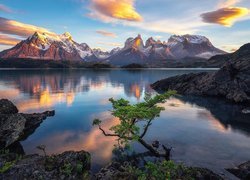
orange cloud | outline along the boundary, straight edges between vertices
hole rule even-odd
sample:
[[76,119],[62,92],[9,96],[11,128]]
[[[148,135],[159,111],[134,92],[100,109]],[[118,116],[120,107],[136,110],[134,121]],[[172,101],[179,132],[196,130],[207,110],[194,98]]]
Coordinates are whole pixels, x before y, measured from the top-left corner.
[[0,17],[0,32],[2,33],[16,35],[23,37],[26,37],[31,35],[35,32],[45,33],[49,35],[55,35],[55,33],[51,32],[48,30],[44,28],[28,24],[26,24],[12,20],[11,20],[4,18]]
[[118,36],[114,33],[102,30],[98,30],[95,32],[104,36],[116,38]]
[[230,7],[226,8],[222,8],[215,11],[205,13],[201,15],[203,22],[210,23],[219,24],[228,27],[232,26],[237,19],[247,15],[249,14],[249,10],[247,8],[239,7]]
[[19,41],[20,43],[20,39],[15,38],[4,34],[0,34],[0,44],[3,45],[16,45]]
[[134,0],[92,0],[91,3],[91,8],[92,12],[90,14],[91,17],[95,17],[103,20],[107,20],[110,18],[123,20],[132,21],[142,21],[142,19],[141,15],[137,12],[136,11],[134,5]]

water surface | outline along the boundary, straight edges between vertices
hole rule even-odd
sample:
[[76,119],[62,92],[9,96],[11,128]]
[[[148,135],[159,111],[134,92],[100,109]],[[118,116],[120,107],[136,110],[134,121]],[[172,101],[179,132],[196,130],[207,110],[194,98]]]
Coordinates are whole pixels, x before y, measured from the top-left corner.
[[[85,150],[91,153],[92,157],[92,168],[96,171],[111,160],[113,147],[116,139],[108,137],[104,137],[102,133],[91,125],[94,118],[99,118],[105,121],[103,127],[107,129],[118,122],[116,118],[112,117],[109,112],[111,106],[108,100],[110,97],[117,98],[126,98],[134,103],[142,101],[145,93],[156,93],[150,88],[150,84],[160,79],[180,74],[199,71],[195,70],[182,70],[178,69],[172,70],[161,69],[155,70],[151,69],[143,70],[83,70],[4,70],[0,71],[0,97],[12,100],[18,107],[21,112],[41,112],[47,110],[56,110],[56,115],[44,121],[36,131],[21,143],[26,153],[40,153],[35,147],[42,144],[46,145],[47,152],[51,154],[56,153],[60,153],[67,150]],[[250,159],[250,126],[248,121],[250,117],[239,113],[240,107],[235,106],[216,99],[191,97],[179,97],[170,99],[163,105],[166,109],[159,118],[154,121],[149,130],[146,136],[146,141],[151,142],[158,139],[162,144],[173,146],[172,159],[178,162],[183,162],[188,165],[206,167],[219,172],[224,168],[231,167]],[[137,152],[142,152],[146,150],[139,144],[135,144],[134,147]]]

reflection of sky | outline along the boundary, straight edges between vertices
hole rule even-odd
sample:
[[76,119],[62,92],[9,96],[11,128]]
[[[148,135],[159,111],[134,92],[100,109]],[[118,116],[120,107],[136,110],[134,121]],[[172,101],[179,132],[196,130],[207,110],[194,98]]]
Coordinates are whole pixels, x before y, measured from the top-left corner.
[[[104,137],[98,129],[92,127],[92,119],[99,118],[104,120],[104,128],[107,129],[112,125],[117,123],[117,119],[111,117],[108,111],[112,108],[108,100],[110,97],[119,98],[124,97],[134,102],[141,101],[145,92],[155,93],[150,88],[149,84],[164,77],[184,73],[180,71],[147,70],[145,71],[92,71],[88,70],[80,71],[66,71],[26,72],[0,71],[0,98],[8,98],[14,101],[22,112],[38,112],[51,109],[56,109],[56,115],[44,121],[38,129],[27,139],[21,143],[27,153],[31,153],[38,152],[35,147],[41,144],[46,144],[48,153],[59,153],[68,150],[84,150],[88,151],[92,154],[93,168],[97,168],[105,164],[110,160],[114,143],[114,139],[108,137]],[[163,105],[166,109],[150,128],[146,137],[147,141],[160,140],[163,144],[168,144],[174,147],[173,155],[173,159],[177,161],[183,161],[188,164],[194,165],[205,166],[210,168],[221,167],[228,167],[246,160],[246,157],[250,157],[250,137],[246,134],[242,133],[240,129],[236,130],[229,125],[227,126],[220,121],[208,110],[185,102],[175,98],[172,98]],[[143,148],[139,145],[135,145],[137,151],[143,151]]]

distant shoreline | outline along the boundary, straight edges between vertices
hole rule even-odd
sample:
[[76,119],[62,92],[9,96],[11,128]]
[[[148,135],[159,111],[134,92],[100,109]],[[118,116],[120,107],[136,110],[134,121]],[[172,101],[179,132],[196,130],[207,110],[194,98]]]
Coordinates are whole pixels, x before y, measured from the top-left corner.
[[115,68],[0,68],[0,71],[5,70],[86,70],[84,69],[91,70],[109,70],[197,70],[197,71],[201,70],[205,70],[212,71],[218,70],[221,68],[122,68],[119,67]]

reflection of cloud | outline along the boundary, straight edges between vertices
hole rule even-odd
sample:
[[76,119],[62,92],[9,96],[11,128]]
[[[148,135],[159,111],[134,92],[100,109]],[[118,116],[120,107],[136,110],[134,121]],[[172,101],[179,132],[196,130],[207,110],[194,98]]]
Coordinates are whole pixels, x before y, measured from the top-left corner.
[[239,7],[228,7],[226,8],[222,8],[215,11],[209,12],[202,14],[201,15],[202,18],[204,22],[209,23],[219,24],[225,26],[229,27],[232,26],[235,21],[239,18],[245,16],[249,14],[249,10],[247,8]]
[[104,21],[112,21],[112,19],[126,20],[129,21],[141,21],[142,19],[141,15],[137,12],[136,11],[134,5],[134,0],[91,0],[91,6],[90,4],[91,13],[88,15],[91,17],[100,19]]
[[[63,151],[73,150],[77,151],[81,150],[85,150],[91,153],[93,161],[103,163],[103,161],[109,161],[112,155],[112,151],[116,142],[114,137],[105,137],[102,133],[98,128],[92,128],[89,132],[71,131],[59,132],[61,133],[51,135],[50,137],[46,139],[42,139],[42,142],[38,142],[46,145],[48,146],[47,152],[51,154],[56,153],[65,152]],[[103,124],[103,128],[107,130],[112,126],[117,124],[119,121],[108,113],[106,112],[105,112],[98,115],[102,120],[104,120]]]
[[218,131],[223,133],[227,133],[231,131],[230,127],[229,129],[227,128],[214,117],[210,112],[206,111],[200,111],[199,113],[198,111],[198,116],[201,118],[209,120],[209,122],[212,128]]
[[102,30],[98,30],[95,32],[104,36],[116,38],[118,36],[114,33]]

